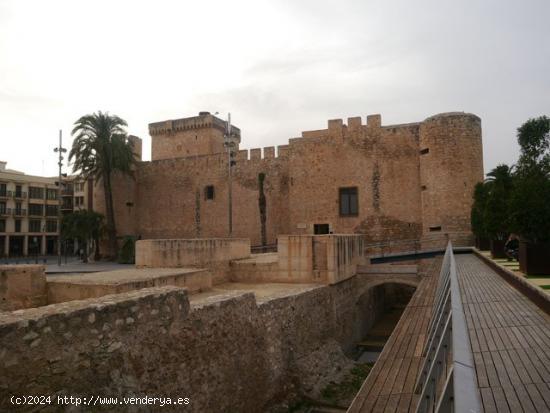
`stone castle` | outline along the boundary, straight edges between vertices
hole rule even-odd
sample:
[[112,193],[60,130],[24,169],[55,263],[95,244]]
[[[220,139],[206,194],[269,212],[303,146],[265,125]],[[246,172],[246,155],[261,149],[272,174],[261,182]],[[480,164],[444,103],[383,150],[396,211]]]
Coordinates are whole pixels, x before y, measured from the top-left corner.
[[[302,137],[290,139],[288,145],[240,150],[241,131],[233,125],[231,136],[235,149],[232,164],[232,237],[250,238],[252,246],[274,245],[279,234],[361,233],[372,243],[394,240],[424,240],[435,236],[450,237],[456,243],[471,244],[470,211],[474,186],[483,179],[481,119],[473,114],[453,112],[435,115],[420,122],[395,125],[382,125],[380,114],[367,116],[365,125],[360,117],[348,118],[346,125],[341,119],[329,120],[327,129],[302,132]],[[138,163],[133,178],[119,176],[115,181],[114,200],[118,235],[137,235],[143,238],[207,238],[228,236],[229,158],[224,142],[227,123],[206,111],[198,116],[149,124],[152,141],[152,161]],[[94,210],[104,211],[102,185],[96,185],[94,193]],[[131,136],[137,155],[141,158],[141,139]]]

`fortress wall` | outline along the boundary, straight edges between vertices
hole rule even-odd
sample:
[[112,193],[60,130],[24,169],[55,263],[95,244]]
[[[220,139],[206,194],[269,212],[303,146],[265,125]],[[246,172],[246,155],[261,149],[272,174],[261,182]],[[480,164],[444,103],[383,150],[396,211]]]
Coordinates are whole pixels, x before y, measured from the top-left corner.
[[[136,208],[137,192],[137,181],[131,176],[125,175],[115,171],[112,178],[112,188],[113,202],[115,213],[115,223],[118,236],[133,235],[137,234],[137,212]],[[104,188],[102,180],[94,180],[93,195],[93,210],[104,215],[106,224],[106,214]],[[102,244],[103,249],[108,246]]]
[[[222,201],[227,199],[227,186],[225,182],[227,158],[221,154],[215,155],[163,160],[143,163],[139,169],[137,175],[139,181],[137,202],[138,218],[138,231],[144,240],[150,238],[156,239],[177,238],[223,237],[227,235],[226,203]],[[210,200],[206,199],[205,187],[209,185],[214,186],[214,198]]]
[[[237,151],[233,171],[233,236],[250,239],[253,246],[262,245],[259,197],[259,173],[265,174],[264,189],[266,204],[266,244],[274,244],[278,234],[313,234],[315,224],[328,224],[333,233],[361,233],[367,235],[367,242],[407,239],[418,239],[433,227],[442,226],[441,233],[460,233],[462,238],[470,235],[469,217],[473,187],[483,174],[480,120],[476,116],[464,114],[442,114],[418,123],[383,126],[380,115],[368,115],[366,125],[360,117],[348,118],[347,125],[340,119],[329,120],[327,129],[303,132],[303,138],[290,139],[288,145]],[[220,153],[140,163],[135,182],[124,179],[116,183],[114,196],[119,235],[132,233],[148,238],[226,237],[228,233],[228,216],[227,153]],[[359,213],[356,217],[339,216],[339,188],[358,187]],[[215,187],[214,200],[207,200],[204,192],[207,184]],[[155,124],[154,133],[167,133],[162,123]],[[184,128],[171,126],[175,133],[190,132]],[[99,184],[95,197],[98,201],[103,195]],[[212,133],[220,132],[220,127],[211,127]],[[420,153],[430,147],[429,155]]]
[[[336,363],[325,349],[338,350],[337,343],[349,349],[357,338],[366,332],[383,308],[383,298],[374,289],[359,297],[356,277],[331,287],[314,287],[266,301],[257,302],[252,293],[234,292],[189,303],[187,292],[176,287],[158,287],[104,297],[0,314],[0,410],[11,410],[9,395],[41,394],[82,397],[94,395],[105,397],[137,396],[190,397],[190,404],[183,409],[192,412],[227,411],[251,412],[262,411],[272,402],[296,393],[302,380],[309,379],[327,384],[333,376]],[[165,407],[166,411],[182,411],[181,406]],[[103,411],[110,411],[112,407],[106,406]]]
[[[227,154],[219,154],[149,162],[141,164],[137,174],[139,184],[137,192],[137,232],[144,238],[168,238],[227,237],[228,231],[228,207]],[[285,157],[264,158],[258,157],[248,160],[238,160],[233,169],[233,233],[235,237],[250,238],[252,245],[261,245],[261,226],[259,206],[259,173],[265,173],[264,190],[266,201],[266,235],[268,244],[274,244],[277,234],[286,232],[288,185]],[[214,185],[214,200],[206,200],[205,189],[207,185]]]
[[[314,223],[330,223],[333,233],[366,233],[370,240],[393,238],[414,238],[419,236],[421,224],[420,193],[420,182],[418,160],[418,124],[405,125],[396,127],[381,127],[362,125],[352,118],[352,127],[348,128],[340,122],[332,121],[332,129],[327,129],[324,137],[316,132],[316,137],[292,140],[290,145],[289,158],[290,191],[289,204],[291,233],[312,233]],[[341,217],[339,213],[339,191],[340,187],[358,187],[359,213],[357,217]]]
[[211,114],[199,116],[183,119],[171,120],[149,124],[149,130],[152,137],[152,160],[172,159],[177,157],[194,156],[210,154],[223,153],[225,149],[223,144],[224,140],[224,135],[225,123]]
[[466,235],[471,239],[468,245],[472,245],[470,219],[470,214],[475,184],[483,180],[483,159],[481,135],[481,120],[475,115],[459,112],[435,115],[425,120],[422,124],[420,130],[420,149],[423,153],[420,157],[420,164],[422,192],[422,202],[423,234],[432,235],[439,233],[456,233],[451,237],[461,242]]

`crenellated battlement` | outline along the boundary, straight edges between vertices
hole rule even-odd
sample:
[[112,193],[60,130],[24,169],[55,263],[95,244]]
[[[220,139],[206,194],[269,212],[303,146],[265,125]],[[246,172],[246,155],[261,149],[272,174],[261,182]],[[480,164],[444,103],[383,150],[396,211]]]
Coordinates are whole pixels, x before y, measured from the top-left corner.
[[[165,135],[185,131],[211,128],[216,129],[224,133],[226,129],[226,121],[219,118],[206,112],[202,113],[198,116],[152,123],[149,124],[149,132],[151,136]],[[232,133],[240,139],[241,133],[240,129],[232,125]]]
[[235,157],[236,161],[255,161],[275,159],[284,159],[288,158],[289,145],[280,145],[276,147],[273,146],[261,148],[255,148],[240,150],[237,153]]

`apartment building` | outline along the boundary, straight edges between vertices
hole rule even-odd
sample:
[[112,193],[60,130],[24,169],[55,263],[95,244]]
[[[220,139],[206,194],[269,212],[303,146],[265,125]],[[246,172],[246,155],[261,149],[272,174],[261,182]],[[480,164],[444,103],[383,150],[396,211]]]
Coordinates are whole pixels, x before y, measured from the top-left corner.
[[59,194],[57,183],[57,178],[34,176],[6,168],[6,162],[0,162],[0,256],[18,256],[56,254],[57,250]]
[[[75,176],[65,177],[61,183],[61,194],[59,190],[58,177],[44,177],[28,175],[22,172],[6,168],[6,162],[0,161],[0,256],[18,256],[53,255],[57,254],[57,240],[59,228],[58,215],[58,207],[64,215],[77,210],[91,209],[92,196],[91,192],[93,186],[91,181],[83,181]],[[61,247],[72,252],[75,247],[72,241],[66,240]]]

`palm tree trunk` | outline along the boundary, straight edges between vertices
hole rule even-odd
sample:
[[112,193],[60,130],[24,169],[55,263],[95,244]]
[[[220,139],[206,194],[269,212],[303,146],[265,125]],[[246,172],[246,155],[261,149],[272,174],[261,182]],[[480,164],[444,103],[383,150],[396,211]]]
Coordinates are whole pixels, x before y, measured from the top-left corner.
[[107,228],[109,243],[109,252],[108,254],[112,257],[116,257],[117,250],[116,235],[115,219],[114,214],[113,201],[111,179],[110,173],[106,173],[104,177],[103,181],[105,196],[105,201],[107,224]]

